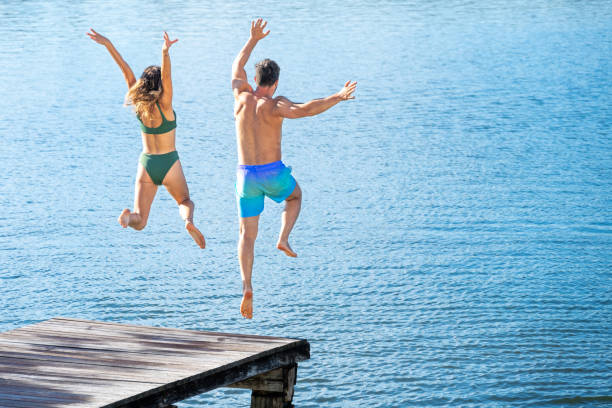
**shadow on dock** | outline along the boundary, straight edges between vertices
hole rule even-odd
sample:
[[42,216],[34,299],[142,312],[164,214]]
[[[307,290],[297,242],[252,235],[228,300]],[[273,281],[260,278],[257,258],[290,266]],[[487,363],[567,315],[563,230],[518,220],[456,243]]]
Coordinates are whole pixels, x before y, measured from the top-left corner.
[[87,403],[91,398],[87,396],[65,389],[66,385],[60,381],[56,386],[46,380],[42,385],[35,377],[25,378],[18,378],[18,376],[25,376],[34,372],[40,372],[39,360],[31,359],[31,354],[27,353],[0,350],[0,383],[0,406],[17,407],[30,407],[42,405],[53,408],[58,407],[64,407],[69,404],[82,403]]

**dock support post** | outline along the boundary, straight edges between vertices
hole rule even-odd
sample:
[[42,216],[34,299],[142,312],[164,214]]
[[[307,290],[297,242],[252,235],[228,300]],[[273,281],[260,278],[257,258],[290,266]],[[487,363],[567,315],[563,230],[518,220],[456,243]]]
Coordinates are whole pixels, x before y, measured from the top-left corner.
[[294,390],[297,378],[297,364],[288,365],[250,378],[241,382],[230,385],[230,387],[241,388],[247,388],[252,390],[250,408],[293,408],[292,401]]

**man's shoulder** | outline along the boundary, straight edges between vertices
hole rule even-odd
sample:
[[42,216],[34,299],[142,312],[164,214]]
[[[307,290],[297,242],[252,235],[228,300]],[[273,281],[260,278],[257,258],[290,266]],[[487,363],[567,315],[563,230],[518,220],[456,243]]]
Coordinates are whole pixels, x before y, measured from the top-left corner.
[[285,97],[281,95],[280,95],[273,98],[268,98],[267,104],[273,109],[277,108],[280,105],[284,103],[289,102],[288,98]]
[[253,93],[251,93],[248,97],[255,101],[260,105],[264,105],[267,107],[276,105],[281,97],[277,97],[259,96]]
[[239,92],[237,95],[237,100],[242,103],[245,103],[251,100],[255,100],[255,96],[252,91],[253,90],[246,90]]
[[289,100],[287,97],[280,95],[278,96],[277,96],[273,99],[275,103],[284,102]]
[[267,98],[266,104],[270,112],[271,113],[275,115],[277,114],[277,108],[284,102],[288,100],[286,97],[282,96],[278,96],[271,98]]
[[[237,99],[246,97],[247,95],[251,95],[253,94],[253,90],[249,83],[248,82],[239,80],[234,80],[232,83],[233,90],[234,96]],[[236,84],[240,84],[237,87]]]

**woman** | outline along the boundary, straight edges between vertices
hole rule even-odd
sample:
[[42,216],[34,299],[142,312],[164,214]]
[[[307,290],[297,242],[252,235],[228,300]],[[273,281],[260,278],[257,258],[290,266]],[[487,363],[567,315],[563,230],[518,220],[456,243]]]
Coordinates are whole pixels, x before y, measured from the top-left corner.
[[129,226],[140,231],[146,226],[151,206],[159,185],[164,185],[177,203],[187,231],[201,248],[205,248],[205,239],[193,222],[194,203],[190,200],[188,188],[175,146],[176,116],[172,107],[172,99],[173,95],[169,49],[178,39],[171,41],[165,31],[161,66],[148,66],[137,81],[131,69],[108,39],[92,29],[87,35],[96,42],[105,46],[122,71],[129,89],[125,103],[133,105],[137,116],[141,124],[143,149],[139,162],[135,188],[134,212],[125,208],[117,220],[124,229]]

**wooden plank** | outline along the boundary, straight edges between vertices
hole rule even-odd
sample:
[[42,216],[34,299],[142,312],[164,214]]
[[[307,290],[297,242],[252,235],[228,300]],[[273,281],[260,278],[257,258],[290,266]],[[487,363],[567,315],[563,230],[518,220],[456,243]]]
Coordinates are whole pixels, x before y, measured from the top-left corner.
[[19,387],[19,389],[30,389],[34,394],[37,390],[42,393],[51,391],[52,392],[67,393],[99,399],[109,395],[113,396],[112,400],[105,399],[106,403],[111,402],[153,389],[164,384],[161,383],[154,383],[131,381],[123,381],[119,382],[110,380],[91,378],[74,378],[52,377],[42,374],[37,375],[33,374],[5,374],[3,378],[5,384],[2,388],[3,392],[11,392],[14,388]]
[[[238,357],[243,357],[254,353],[251,351],[228,351],[218,350],[218,354],[208,349],[199,350],[198,346],[202,347],[198,342],[192,343],[187,342],[178,344],[173,343],[143,344],[141,342],[95,337],[87,338],[74,336],[42,335],[32,332],[26,333],[12,333],[10,337],[6,336],[0,336],[0,340],[7,342],[26,343],[40,346],[44,345],[62,347],[70,346],[75,348],[103,350],[116,352],[131,351],[145,354],[166,355],[172,356],[179,354],[201,356],[206,351],[206,357],[212,359],[221,358],[225,361],[224,355],[229,355],[234,354]],[[282,348],[293,343],[286,343],[277,347],[269,346],[260,352],[266,352],[274,348]],[[298,343],[301,341],[292,341]]]
[[[51,378],[45,375],[27,375],[3,373],[4,378],[0,379],[0,392],[4,394],[32,396],[43,396],[49,400],[49,404],[29,404],[30,408],[43,406],[72,407],[80,406],[99,407],[125,397],[149,390],[159,386],[160,384],[129,382],[117,382],[83,378]],[[53,402],[57,399],[70,399],[84,402],[71,404],[63,403],[58,405]]]
[[[23,344],[24,343],[40,346],[70,347],[82,353],[88,353],[92,350],[104,351],[114,353],[122,353],[126,351],[136,353],[168,359],[178,356],[201,358],[205,357],[210,361],[218,361],[218,365],[225,363],[229,360],[238,360],[259,353],[246,351],[242,352],[234,351],[226,351],[220,350],[216,352],[212,352],[209,350],[198,350],[196,344],[190,346],[184,345],[177,347],[171,344],[155,346],[149,345],[143,345],[137,342],[119,341],[114,341],[103,339],[90,339],[74,337],[46,337],[42,339],[37,338],[35,334],[14,336],[12,339],[0,339],[5,344],[10,342]],[[270,347],[258,352],[265,352],[272,348]]]
[[[130,379],[122,380],[107,378],[90,376],[86,377],[80,377],[61,375],[55,375],[47,373],[17,373],[3,373],[2,377],[9,385],[16,383],[25,387],[27,386],[44,384],[48,389],[67,390],[74,390],[76,385],[80,385],[84,389],[105,389],[116,390],[123,388],[131,390],[137,389],[142,392],[164,385],[164,382],[154,382],[142,380],[134,380]],[[10,391],[11,387],[2,386],[2,393],[6,390]]]
[[46,403],[52,403],[56,404],[58,403],[67,404],[79,402],[83,402],[83,399],[79,399],[77,396],[67,397],[64,398],[51,395],[18,394],[14,393],[9,394],[5,393],[0,393],[0,401],[12,401],[12,403],[19,402],[28,402],[32,405],[29,406],[39,406]]
[[128,352],[118,353],[110,353],[105,351],[95,350],[88,350],[86,354],[72,348],[64,349],[54,347],[40,346],[18,343],[11,343],[10,347],[5,345],[0,340],[0,357],[10,357],[21,358],[25,360],[50,360],[60,362],[64,361],[84,364],[110,366],[121,368],[122,367],[150,368],[152,370],[166,370],[173,371],[176,369],[181,370],[185,368],[196,369],[202,366],[202,359],[183,356],[173,356],[167,359],[155,358],[153,362],[151,356]]
[[72,399],[79,398],[69,389],[65,391],[53,388],[52,385],[40,387],[41,383],[37,383],[38,388],[32,385],[24,385],[24,383],[16,381],[9,381],[5,379],[0,379],[0,384],[4,383],[5,387],[4,388],[9,390],[11,395],[21,395],[44,396],[60,399]]
[[[255,393],[255,400],[259,401],[260,399],[265,400],[276,392],[277,397],[282,397],[282,402],[291,403],[293,396],[297,375],[297,364],[283,367],[252,377],[240,382],[229,385],[230,388],[248,388],[254,391],[261,391],[265,393]],[[260,401],[254,405],[264,404]]]
[[170,333],[161,332],[154,330],[147,332],[141,329],[135,330],[124,328],[112,328],[101,326],[80,324],[82,325],[53,323],[55,324],[42,324],[39,326],[28,326],[18,329],[6,334],[16,334],[30,332],[56,334],[62,333],[108,337],[124,337],[130,340],[137,338],[143,341],[174,342],[184,342],[188,341],[199,342],[205,342],[208,346],[213,348],[228,347],[238,347],[258,349],[268,347],[274,344],[286,344],[294,341],[297,339],[268,339],[256,341],[228,335],[224,337],[217,335],[212,335],[207,332],[199,332],[191,333],[186,331]]
[[[304,340],[264,336],[203,332],[58,318],[0,334],[0,400],[13,403],[16,408],[37,406],[104,407],[163,407],[217,387],[229,385],[270,371],[279,367],[292,365],[309,357],[309,344]],[[275,380],[279,375],[267,375],[268,389],[279,390],[285,395],[288,388],[287,371],[283,368],[281,382]],[[39,405],[47,397],[49,404]]]
[[284,408],[284,403],[282,393],[278,393],[262,391],[258,391],[254,390],[251,397],[251,408]]
[[[44,402],[38,401],[35,404],[31,401],[20,401],[0,398],[0,408],[54,408],[58,408],[66,406],[67,402],[62,402],[48,401]],[[74,407],[73,403],[69,403],[71,407]]]
[[76,327],[83,327],[83,325],[89,325],[92,327],[103,327],[118,331],[127,330],[133,333],[142,333],[146,334],[155,333],[165,333],[169,335],[186,336],[207,336],[221,342],[230,340],[257,343],[290,342],[300,340],[295,338],[287,338],[268,336],[217,332],[193,330],[176,329],[170,328],[145,326],[107,322],[93,321],[77,319],[58,318],[54,318],[37,324],[37,325],[61,323],[63,325],[73,325]]
[[[139,346],[140,349],[162,350],[166,348],[191,350],[194,346],[211,352],[218,351],[243,351],[258,352],[279,345],[290,344],[291,342],[262,345],[236,345],[228,344],[224,348],[222,344],[214,344],[210,342],[187,339],[173,341],[167,340],[151,340],[143,339],[133,336],[130,338],[115,336],[107,333],[97,334],[86,334],[73,331],[59,332],[55,331],[33,330],[23,330],[25,331],[14,332],[9,336],[0,336],[0,339],[7,341],[20,341],[30,339],[36,340],[42,344],[54,344],[53,341],[59,339],[65,341],[66,346],[71,345],[75,342],[85,342],[88,344],[99,347],[105,345],[110,348],[116,349],[126,344],[133,346]],[[48,340],[50,343],[43,343]]]
[[133,381],[161,383],[165,383],[175,381],[186,376],[193,375],[194,370],[184,370],[178,373],[156,370],[151,370],[139,368],[123,367],[120,371],[116,367],[100,366],[95,366],[84,364],[79,364],[64,362],[60,363],[38,360],[36,364],[24,363],[24,360],[7,357],[0,357],[0,373],[5,372],[17,374],[44,374],[50,377],[75,378],[94,378],[106,380]]
[[32,360],[29,364],[35,364],[40,360],[56,361],[58,364],[62,361],[71,360],[75,363],[105,366],[128,367],[140,368],[147,367],[171,370],[176,367],[197,369],[206,366],[216,367],[234,361],[239,361],[254,354],[230,355],[220,355],[212,356],[208,354],[142,354],[131,352],[110,352],[105,350],[85,349],[63,349],[58,352],[53,351],[34,353],[19,353],[0,351],[0,356],[21,358],[25,364],[27,360]]
[[12,333],[8,336],[0,336],[0,341],[37,344],[42,345],[71,346],[76,347],[115,350],[127,349],[144,353],[157,353],[166,351],[175,352],[180,349],[187,353],[197,349],[197,354],[202,352],[217,353],[256,353],[280,345],[291,344],[292,342],[269,344],[265,345],[229,344],[214,343],[189,339],[171,340],[146,340],[134,336],[130,338],[119,336],[114,336],[107,333],[93,334],[73,332],[47,331],[41,330],[37,331],[32,329]]
[[[305,340],[298,342],[289,349],[281,350],[272,350],[267,353],[261,353],[237,364],[235,363],[227,365],[176,383],[170,384],[140,395],[109,405],[103,408],[150,406],[157,406],[164,403],[174,403],[210,390],[216,388],[226,386],[266,372],[278,367],[291,365],[309,358],[309,344]],[[134,401],[139,403],[133,405]]]
[[281,367],[270,371],[233,384],[228,385],[229,388],[241,388],[255,390],[281,393],[284,391],[283,370]]
[[254,357],[248,364],[236,365],[230,365],[195,376],[189,379],[158,388],[149,392],[108,405],[102,408],[137,407],[158,406],[177,402],[210,390],[238,382],[281,366],[290,365],[310,357],[307,342],[297,349],[260,358]]
[[[182,372],[186,370],[196,370],[205,366],[213,367],[233,361],[237,361],[251,354],[217,356],[213,358],[207,354],[192,355],[150,356],[143,356],[137,353],[109,353],[105,351],[91,350],[84,351],[79,349],[63,350],[59,354],[58,352],[42,350],[38,352],[17,352],[17,347],[12,351],[0,347],[0,358],[13,358],[17,360],[22,360],[21,365],[27,365],[48,364],[53,363],[58,364],[67,363],[106,367],[127,368],[157,370],[162,370],[166,372]],[[16,360],[13,364],[19,364]]]
[[283,368],[283,373],[285,381],[285,387],[283,391],[283,398],[285,403],[291,403],[293,398],[294,392],[294,387],[296,383],[297,379],[297,363],[289,367]]

